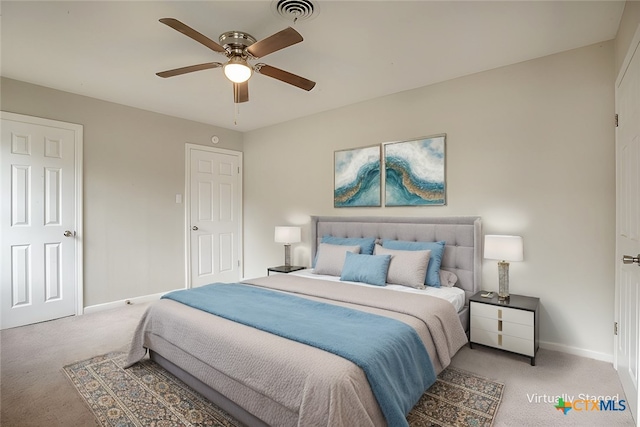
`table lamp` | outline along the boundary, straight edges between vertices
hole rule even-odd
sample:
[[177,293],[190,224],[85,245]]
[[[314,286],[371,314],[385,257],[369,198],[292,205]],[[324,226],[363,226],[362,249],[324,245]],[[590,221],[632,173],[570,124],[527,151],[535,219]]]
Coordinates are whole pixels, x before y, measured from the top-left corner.
[[509,261],[523,261],[523,240],[521,236],[501,235],[485,235],[484,246],[484,258],[498,260],[499,282],[498,300],[505,301],[509,299]]
[[284,243],[285,255],[285,266],[291,266],[291,255],[290,251],[291,243],[296,243],[301,241],[301,228],[293,226],[275,226],[275,242]]

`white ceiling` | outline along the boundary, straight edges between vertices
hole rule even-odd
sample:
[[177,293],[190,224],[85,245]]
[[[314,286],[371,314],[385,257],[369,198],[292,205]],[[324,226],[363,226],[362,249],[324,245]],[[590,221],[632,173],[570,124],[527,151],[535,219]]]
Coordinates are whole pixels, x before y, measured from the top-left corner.
[[[240,131],[247,131],[401,91],[612,39],[616,36],[624,5],[624,1],[443,1],[313,1],[320,12],[312,19],[295,23],[275,14],[272,1],[106,1],[39,2],[3,0],[1,4],[1,76]],[[159,22],[162,17],[174,17],[216,41],[220,33],[231,30],[243,30],[259,40],[291,25],[305,37],[303,42],[267,56],[260,61],[316,81],[316,87],[309,93],[263,75],[254,75],[249,82],[250,101],[234,108],[232,87],[219,68],[163,79],[156,76],[155,72],[206,62],[224,62],[225,58]]]

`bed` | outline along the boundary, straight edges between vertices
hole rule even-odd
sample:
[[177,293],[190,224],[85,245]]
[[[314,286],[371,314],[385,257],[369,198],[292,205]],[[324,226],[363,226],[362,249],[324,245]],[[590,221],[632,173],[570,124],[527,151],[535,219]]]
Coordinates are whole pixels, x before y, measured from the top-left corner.
[[[333,353],[250,326],[220,315],[214,315],[171,299],[162,299],[150,307],[141,320],[134,335],[127,363],[131,365],[149,353],[150,357],[243,423],[250,426],[279,425],[286,426],[305,425],[386,425],[389,418],[369,377],[352,361]],[[479,217],[404,218],[396,217],[320,217],[311,218],[312,258],[316,270],[321,270],[327,257],[317,257],[329,248],[333,251],[336,245],[326,243],[327,236],[343,239],[373,238],[377,242],[445,242],[440,269],[455,274],[457,281],[454,287],[463,294],[460,310],[444,299],[418,295],[419,291],[397,292],[384,286],[369,286],[305,276],[309,273],[270,276],[243,281],[242,287],[252,292],[264,289],[303,299],[311,304],[329,304],[345,310],[355,309],[363,314],[398,321],[415,332],[424,345],[436,374],[446,367],[457,350],[466,343],[465,333],[468,329],[468,298],[481,288],[481,221]]]

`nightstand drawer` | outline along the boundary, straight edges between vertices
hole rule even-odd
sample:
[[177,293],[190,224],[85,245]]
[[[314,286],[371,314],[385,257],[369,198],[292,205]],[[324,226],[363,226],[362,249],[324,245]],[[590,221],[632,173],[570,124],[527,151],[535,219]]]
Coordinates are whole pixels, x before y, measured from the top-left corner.
[[530,311],[516,309],[486,304],[477,303],[472,301],[471,304],[471,315],[506,321],[506,322],[517,323],[532,326],[534,325],[534,313]]
[[533,325],[527,325],[519,323],[507,322],[507,321],[472,315],[471,318],[471,325],[472,329],[481,329],[489,332],[498,333],[528,340],[532,340],[534,335],[534,329]]
[[533,357],[535,355],[533,338],[528,340],[516,337],[475,328],[471,327],[471,342],[486,345],[492,347],[517,353]]

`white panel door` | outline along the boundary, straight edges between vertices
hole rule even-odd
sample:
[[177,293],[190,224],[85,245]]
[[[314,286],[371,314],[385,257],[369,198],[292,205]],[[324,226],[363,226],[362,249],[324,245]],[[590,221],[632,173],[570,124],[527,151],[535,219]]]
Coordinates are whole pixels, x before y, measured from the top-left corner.
[[189,185],[187,196],[189,205],[188,221],[189,259],[189,285],[195,287],[217,282],[236,282],[240,279],[241,255],[241,174],[240,169],[241,153],[198,146],[187,145]]
[[76,314],[79,300],[78,287],[81,283],[78,278],[79,247],[76,240],[79,221],[78,214],[77,185],[79,176],[76,163],[82,132],[81,126],[3,112],[1,121],[0,180],[2,199],[0,234],[1,238],[1,261],[0,265],[1,297],[1,325],[2,329],[39,322]]
[[[640,30],[639,26],[616,87],[616,105],[619,118],[619,125],[616,132],[617,206],[616,233],[616,305],[615,309],[618,333],[615,340],[615,363],[626,397],[627,403],[637,424],[639,404],[638,397],[639,364],[640,360],[640,262],[628,262],[640,256]],[[632,259],[622,262],[625,255]]]

